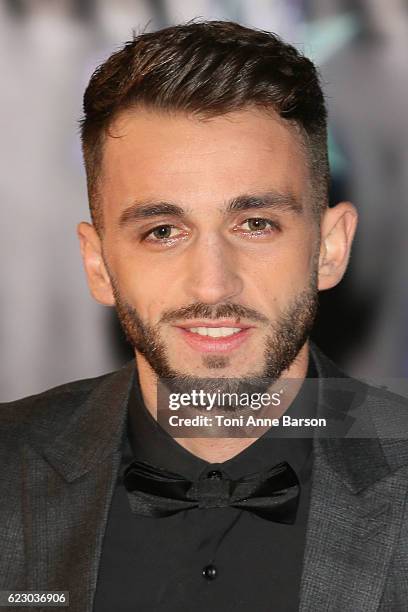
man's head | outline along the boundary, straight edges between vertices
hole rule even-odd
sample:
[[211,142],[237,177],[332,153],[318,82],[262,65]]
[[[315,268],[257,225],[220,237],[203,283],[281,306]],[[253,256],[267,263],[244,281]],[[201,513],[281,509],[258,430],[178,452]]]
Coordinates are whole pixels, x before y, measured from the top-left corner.
[[[326,109],[314,65],[274,35],[225,22],[208,22],[179,26],[135,38],[104,63],[94,74],[85,94],[82,138],[93,224],[79,225],[82,251],[92,293],[100,303],[116,305],[120,320],[136,351],[158,376],[277,377],[292,364],[306,340],[314,320],[318,290],[334,286],[344,274],[356,220],[354,208],[346,203],[327,209],[328,173],[326,135]],[[209,325],[228,338],[203,339],[203,328]]]

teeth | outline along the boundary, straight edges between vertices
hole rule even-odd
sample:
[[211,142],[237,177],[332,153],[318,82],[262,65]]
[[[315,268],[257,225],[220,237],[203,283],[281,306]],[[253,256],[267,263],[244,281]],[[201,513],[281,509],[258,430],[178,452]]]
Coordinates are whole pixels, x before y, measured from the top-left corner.
[[189,331],[203,336],[208,336],[216,338],[217,337],[223,337],[230,336],[236,333],[241,331],[241,328],[220,327],[216,328],[204,327],[194,327],[189,329]]

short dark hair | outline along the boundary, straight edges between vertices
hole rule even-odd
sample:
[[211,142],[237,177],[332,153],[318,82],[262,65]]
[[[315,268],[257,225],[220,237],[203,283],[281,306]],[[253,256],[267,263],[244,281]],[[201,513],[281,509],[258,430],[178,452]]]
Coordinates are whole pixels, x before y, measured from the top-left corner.
[[318,213],[327,205],[329,178],[327,147],[327,113],[317,71],[313,63],[293,47],[272,33],[253,29],[228,21],[194,21],[134,37],[95,70],[84,94],[84,116],[81,122],[81,135],[92,221],[98,231],[103,228],[102,210],[98,185],[103,153],[104,138],[111,123],[122,111],[137,106],[156,110],[182,112],[202,117],[213,117],[254,106],[266,110],[273,110],[281,117],[299,127],[307,150],[313,185],[313,207]]

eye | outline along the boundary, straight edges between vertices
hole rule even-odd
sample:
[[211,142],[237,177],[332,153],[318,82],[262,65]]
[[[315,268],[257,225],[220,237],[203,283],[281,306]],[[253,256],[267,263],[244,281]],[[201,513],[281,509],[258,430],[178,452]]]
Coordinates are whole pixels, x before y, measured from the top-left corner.
[[151,230],[145,234],[144,233],[143,239],[152,242],[165,242],[173,239],[177,237],[177,234],[172,236],[172,229],[179,229],[174,226],[169,224],[165,224],[156,227]]
[[263,218],[250,218],[245,220],[241,226],[247,224],[248,226],[249,232],[243,232],[246,233],[270,233],[274,231],[280,231],[280,227],[278,223],[269,219]]

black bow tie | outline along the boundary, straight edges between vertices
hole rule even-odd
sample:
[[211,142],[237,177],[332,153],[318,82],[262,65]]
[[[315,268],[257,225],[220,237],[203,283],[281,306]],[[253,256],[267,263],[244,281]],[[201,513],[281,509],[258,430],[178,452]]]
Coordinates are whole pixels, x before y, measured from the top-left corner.
[[197,508],[205,508],[232,507],[246,510],[268,520],[280,523],[291,524],[295,523],[300,491],[300,486],[296,474],[287,462],[282,462],[265,472],[235,480],[226,479],[218,470],[209,471],[207,476],[192,482],[178,474],[172,473],[140,461],[133,461],[125,470],[123,480],[129,499],[132,511],[137,514],[149,517],[166,517],[182,511]]

